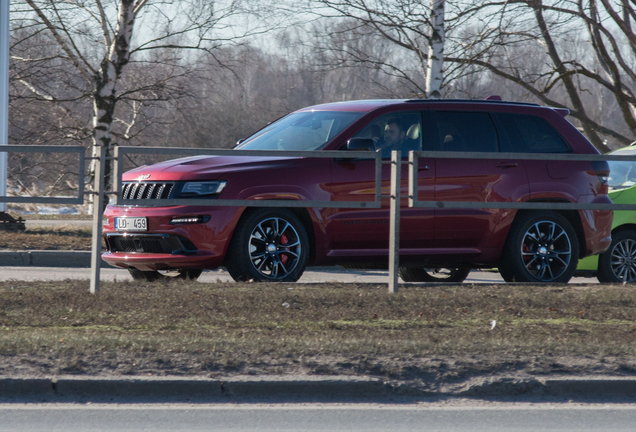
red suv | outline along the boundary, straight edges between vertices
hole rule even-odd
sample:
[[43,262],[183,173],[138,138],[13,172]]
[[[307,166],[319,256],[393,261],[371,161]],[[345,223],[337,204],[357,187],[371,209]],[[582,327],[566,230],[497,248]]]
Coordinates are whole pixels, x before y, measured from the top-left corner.
[[[388,200],[384,199],[380,209],[357,208],[243,207],[192,205],[150,207],[108,205],[104,233],[108,250],[102,257],[109,264],[128,269],[134,278],[152,280],[166,275],[195,279],[204,270],[225,266],[235,280],[298,281],[307,265],[342,265],[361,268],[386,268],[388,260],[389,221]],[[586,138],[565,117],[568,111],[527,104],[489,100],[369,100],[325,104],[301,109],[282,118],[241,141],[237,149],[287,150],[302,151],[375,149],[388,158],[391,150],[401,149],[405,158],[410,150],[464,152],[599,154]],[[506,281],[566,282],[571,278],[579,258],[603,252],[609,247],[612,211],[409,208],[404,197],[401,212],[400,273],[405,281],[430,281],[432,268],[451,268],[448,280],[462,281],[472,268],[498,268]],[[319,201],[373,201],[375,192],[375,160],[338,158],[196,156],[173,160],[131,170],[123,175],[123,199],[199,198]],[[470,158],[466,159],[422,157],[418,164],[418,200],[429,201],[611,203],[607,194],[608,165],[604,162]],[[383,190],[389,190],[390,165],[383,165]],[[407,195],[408,164],[403,164],[403,197]]]

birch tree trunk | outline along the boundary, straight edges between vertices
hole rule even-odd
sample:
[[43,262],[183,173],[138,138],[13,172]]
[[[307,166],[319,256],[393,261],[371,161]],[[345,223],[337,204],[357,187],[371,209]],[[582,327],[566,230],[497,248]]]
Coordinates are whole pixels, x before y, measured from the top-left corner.
[[[92,156],[96,157],[100,154],[99,147],[106,146],[105,154],[107,158],[111,156],[113,143],[112,134],[114,115],[117,99],[116,88],[123,69],[130,59],[130,42],[133,34],[135,15],[135,0],[120,0],[118,12],[117,26],[110,42],[105,56],[100,65],[100,69],[95,73],[95,85],[93,109],[93,143]],[[112,184],[111,174],[113,170],[108,162],[105,166],[103,182],[106,187]],[[94,184],[94,175],[98,163],[98,159],[92,159],[89,174],[90,183]],[[92,198],[89,213],[93,212]]]
[[437,98],[441,97],[440,89],[443,81],[443,65],[445,37],[445,29],[444,25],[445,15],[444,11],[445,5],[445,0],[431,0],[431,34],[428,53],[426,85],[426,93],[428,98]]

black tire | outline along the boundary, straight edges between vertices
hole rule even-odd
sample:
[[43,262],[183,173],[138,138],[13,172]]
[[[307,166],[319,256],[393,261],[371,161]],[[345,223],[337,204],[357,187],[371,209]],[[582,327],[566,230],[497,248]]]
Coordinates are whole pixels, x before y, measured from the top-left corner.
[[229,273],[235,281],[278,282],[295,282],[301,277],[307,265],[309,256],[309,240],[306,229],[298,217],[290,211],[285,209],[258,209],[247,214],[238,224],[227,252],[225,265]]
[[612,241],[610,246],[607,251],[599,255],[599,259],[597,277],[600,282],[607,283],[632,283],[636,282],[636,232],[631,230],[622,230],[612,234]]
[[202,274],[202,269],[184,269],[171,271],[164,273],[157,271],[143,271],[130,267],[128,270],[133,279],[152,282],[162,279],[176,278],[180,279],[194,281]]
[[429,268],[407,267],[399,267],[399,274],[404,282],[450,282],[461,283],[467,278],[471,270],[470,269],[454,268]]
[[506,282],[529,282],[566,283],[571,279],[578,263],[579,251],[579,242],[573,227],[565,217],[558,213],[552,211],[524,213],[520,215],[511,228],[502,255],[502,259],[499,268],[500,274]]

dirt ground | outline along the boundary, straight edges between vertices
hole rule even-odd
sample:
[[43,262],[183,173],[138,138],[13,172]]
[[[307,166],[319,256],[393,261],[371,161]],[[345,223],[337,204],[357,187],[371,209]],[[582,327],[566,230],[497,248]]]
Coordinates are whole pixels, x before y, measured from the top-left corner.
[[636,376],[636,293],[631,287],[603,285],[576,286],[436,285],[404,288],[397,294],[387,294],[385,284],[202,284],[168,281],[155,284],[130,282],[104,283],[98,297],[88,294],[85,281],[0,283],[0,376],[48,376],[60,374],[222,376],[252,374],[339,375],[370,376],[432,388],[464,385],[475,380],[499,377],[520,378],[574,375]]
[[[86,282],[69,280],[62,282],[0,282],[0,376],[49,376],[58,374],[223,376],[245,374],[362,375],[418,384],[425,388],[465,385],[476,380],[500,377],[519,379],[568,375],[636,376],[636,290],[627,286],[593,285],[523,286],[491,285],[435,285],[403,288],[398,295],[388,295],[384,284],[192,284],[181,282],[103,284],[99,297],[87,295]],[[39,227],[22,232],[1,232],[0,249],[90,250],[91,230],[70,225],[55,228]]]

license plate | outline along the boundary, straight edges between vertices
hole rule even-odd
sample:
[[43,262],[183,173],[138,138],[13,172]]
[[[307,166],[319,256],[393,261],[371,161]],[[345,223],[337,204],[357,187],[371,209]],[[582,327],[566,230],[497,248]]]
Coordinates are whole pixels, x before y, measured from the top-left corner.
[[115,217],[115,229],[118,231],[148,231],[147,219],[146,217]]

